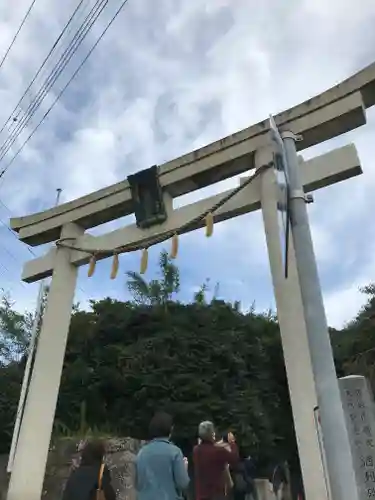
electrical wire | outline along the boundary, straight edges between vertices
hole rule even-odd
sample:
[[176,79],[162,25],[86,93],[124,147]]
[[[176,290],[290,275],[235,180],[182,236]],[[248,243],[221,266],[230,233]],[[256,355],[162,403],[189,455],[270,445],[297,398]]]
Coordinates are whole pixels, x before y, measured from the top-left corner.
[[[21,102],[18,103],[19,108],[17,111],[17,107],[12,111],[15,113],[10,115],[11,122],[8,121],[7,129],[10,134],[14,128],[17,124],[19,117],[24,111],[21,104],[23,100],[26,100],[26,96],[31,95],[26,106],[32,102],[33,96],[32,97],[33,92],[28,88],[24,93],[24,94],[21,98]],[[87,5],[88,7],[91,1],[92,0],[80,0],[80,1],[72,15],[72,20],[77,20],[77,26],[82,22],[82,16],[84,17],[86,14]],[[54,57],[61,58],[61,48],[62,50],[64,45],[63,41],[71,36],[73,29],[75,30],[74,23],[70,23],[71,25],[67,28],[65,32],[61,33],[62,35],[60,39],[56,45]],[[45,66],[36,77],[45,78],[49,65],[47,60],[47,64]],[[52,64],[51,68],[55,64],[52,59]],[[72,42],[68,40],[68,45]],[[31,83],[30,87],[33,85]]]
[[18,117],[21,112],[21,109],[17,114],[17,109],[20,105],[27,94],[46,65],[48,61],[71,24],[76,14],[82,5],[85,0],[80,0],[80,1],[76,8],[61,32],[55,41],[52,47],[44,60],[26,89],[0,130],[0,134],[2,133],[10,121],[14,118],[18,119]]
[[0,71],[4,63],[7,58],[17,39],[19,34],[21,31],[33,7],[37,0],[33,0],[30,5],[18,29],[11,42],[2,59],[0,63]]
[[37,131],[59,100],[91,55],[108,30],[129,0],[123,0],[120,6],[103,31],[97,40],[74,73],[57,96],[56,98],[40,120],[37,125],[29,135],[11,159],[6,165],[3,170],[0,174],[0,179],[8,170],[18,156],[23,150],[24,148]]
[[[16,122],[16,126],[7,139],[0,148],[0,160],[1,162],[20,134],[25,128],[35,113],[39,108],[43,100],[51,89],[85,38],[107,4],[109,0],[97,0],[94,6],[86,17],[84,21],[65,50],[49,75],[44,82],[36,95],[29,105],[21,120]],[[81,32],[86,29],[86,32]]]
[[[20,242],[16,233],[0,218],[0,224],[4,226],[17,241],[18,242]],[[27,245],[23,247],[26,248],[33,257],[36,258],[38,257],[34,251]],[[13,214],[12,213],[8,206],[0,199],[0,205],[1,205],[8,211],[11,216]],[[78,285],[79,290],[85,295],[86,295],[86,293],[82,287]],[[26,287],[25,283],[21,282],[22,286]]]
[[[17,241],[19,241],[16,233],[1,219],[0,220],[0,224],[4,226],[10,233],[14,237],[15,237]],[[11,211],[7,205],[0,199],[0,205],[1,205],[7,210],[9,214],[12,214]],[[25,248],[35,257],[37,257],[37,255],[33,251],[27,244]]]
[[[94,6],[84,21],[71,42],[60,58],[58,62],[42,86],[37,95],[28,107],[22,119],[17,122],[16,128],[10,135],[0,148],[0,161],[2,161],[20,134],[26,127],[39,107],[41,103],[63,71],[89,32],[108,3],[108,0],[97,0]],[[0,173],[0,178],[4,175],[8,168],[8,165]]]
[[[16,234],[4,221],[0,220],[0,224],[4,226],[9,232],[12,236],[16,238],[17,241],[19,241],[17,236]],[[33,251],[27,244],[25,247],[30,254],[34,257],[36,258],[38,256]]]
[[[13,277],[13,272],[12,274],[8,267],[4,265],[2,261],[0,261],[0,268],[1,268],[8,274]],[[26,286],[24,282],[20,281],[19,283],[20,283],[22,287],[26,288]]]
[[10,273],[9,269],[0,261],[0,265],[6,272]]
[[[7,255],[9,255],[14,262],[19,263],[19,261],[15,256],[9,249],[4,246],[0,246],[0,249],[3,249]],[[0,264],[3,269],[11,275],[12,275],[8,267],[7,268],[1,260],[0,263]],[[23,287],[25,287],[25,283],[23,283],[22,281],[20,282]]]
[[6,254],[10,257],[11,257],[12,260],[16,262],[19,262],[12,252],[6,247],[1,245],[0,244],[0,249],[4,250]]
[[[4,221],[0,219],[0,224],[4,226],[17,241],[18,242],[20,242],[17,235]],[[38,257],[34,251],[27,245],[23,246],[25,247],[34,258],[38,258]],[[17,261],[16,257],[7,249],[5,247],[1,247],[13,258],[13,260]],[[86,293],[84,289],[79,285],[77,285],[79,290],[85,295],[86,295]],[[0,261],[0,264],[5,270],[9,272],[9,271]],[[26,288],[25,282],[21,281],[21,285]],[[6,207],[1,201],[0,199],[0,204],[1,204]]]

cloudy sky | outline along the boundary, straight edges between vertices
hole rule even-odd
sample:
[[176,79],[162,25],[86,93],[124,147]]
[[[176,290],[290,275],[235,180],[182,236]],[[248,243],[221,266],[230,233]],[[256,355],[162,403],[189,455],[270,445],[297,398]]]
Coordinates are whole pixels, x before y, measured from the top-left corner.
[[[0,286],[11,293],[19,309],[34,307],[38,286],[22,284],[20,278],[23,262],[33,257],[30,252],[7,228],[10,216],[24,215],[53,206],[57,187],[62,189],[62,201],[67,201],[121,180],[138,170],[161,163],[237,131],[323,91],[375,60],[375,2],[371,0],[262,0],[128,0],[127,4],[71,85],[0,181]],[[306,158],[352,141],[357,146],[365,175],[315,193],[315,205],[309,207],[316,251],[329,322],[333,326],[340,326],[354,316],[364,299],[358,288],[375,280],[375,227],[371,213],[375,210],[375,169],[373,162],[375,151],[375,110],[369,109],[367,126],[304,152]],[[213,238],[207,241],[201,231],[183,237],[178,261],[182,274],[181,299],[189,300],[199,285],[209,278],[212,284],[220,283],[219,296],[231,300],[240,300],[245,309],[255,302],[258,311],[275,307],[261,218],[258,212],[222,224]],[[15,112],[15,106],[30,83],[77,4],[79,0],[37,0],[13,48],[0,71],[0,127],[0,158],[5,151],[17,124],[7,118],[27,110],[95,0],[85,0],[72,27]],[[99,19],[0,164],[0,170],[5,167],[38,123],[67,81],[84,58],[122,1],[110,0]],[[126,270],[138,270],[140,256],[135,254],[121,257],[121,272],[115,282],[109,280],[109,262],[101,262],[94,277],[88,280],[86,268],[81,269],[76,299],[85,304],[88,299],[109,296],[128,299],[124,274]],[[0,59],[10,43],[31,0],[0,3]],[[221,190],[224,186],[218,185],[179,200],[184,204]],[[156,272],[159,247],[150,252],[149,278]],[[225,188],[238,185],[235,179],[225,182]],[[39,256],[44,249],[34,248],[33,252]],[[108,228],[100,227],[94,233],[105,232]]]

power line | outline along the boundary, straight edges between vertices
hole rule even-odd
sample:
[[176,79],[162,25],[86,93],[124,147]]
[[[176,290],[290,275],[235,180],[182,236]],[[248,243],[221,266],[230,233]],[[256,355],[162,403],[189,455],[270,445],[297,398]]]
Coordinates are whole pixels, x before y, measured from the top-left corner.
[[128,2],[130,0],[123,0],[120,6],[103,31],[95,43],[81,63],[63,88],[57,96],[52,104],[43,116],[37,125],[33,130],[14,155],[4,168],[0,174],[0,178],[4,175],[15,160],[22,151],[27,144],[37,131],[61,97],[70,84],[77,75],[94,50],[122,10]]
[[[19,240],[17,235],[4,221],[0,219],[0,224],[4,226],[20,244],[20,240]],[[38,257],[34,251],[27,245],[23,248],[25,248],[30,252],[33,257],[38,258]],[[7,249],[4,247],[2,247],[7,253],[11,255],[14,260],[17,260],[13,254]],[[86,293],[84,289],[79,285],[77,285],[77,288],[85,295],[87,294]],[[5,271],[10,272],[4,265],[0,260],[0,265]],[[23,287],[26,287],[25,283],[21,280],[20,282]],[[4,204],[3,204],[0,199],[0,203],[7,208]]]
[[[30,89],[45,66],[52,54],[55,50],[58,44],[63,37],[74,18],[77,12],[85,0],[80,0],[80,1],[70,18],[64,27],[60,34],[55,41],[52,47],[41,65],[34,76],[31,82],[26,89],[20,99],[7,119],[0,130],[0,134],[3,132],[6,126],[15,116],[18,108]],[[19,112],[16,117],[16,119],[19,115]]]
[[7,247],[0,245],[0,249],[3,249],[7,255],[9,255],[12,259],[13,260],[16,262],[18,262],[17,258],[15,256]]
[[[41,87],[38,93],[26,110],[25,114],[21,120],[17,124],[16,129],[12,131],[10,135],[0,148],[0,161],[2,161],[18,137],[25,128],[39,107],[41,103],[63,71],[97,20],[103,10],[108,5],[108,0],[98,0],[87,16],[67,48],[62,55],[50,74]],[[4,175],[8,168],[8,164],[0,173],[0,178]]]
[[[58,57],[62,57],[59,54],[60,48],[63,44],[62,40],[68,38],[71,34],[74,27],[74,23],[69,22],[77,17],[77,26],[81,23],[82,19],[80,19],[82,15],[86,15],[86,8],[91,6],[89,5],[91,0],[81,0],[77,6],[71,17],[67,24],[69,26],[66,30],[65,27],[62,32],[58,38],[55,42],[56,46],[54,51],[52,46],[52,52],[57,53]],[[34,77],[35,79],[29,86],[25,91],[23,95],[15,108],[9,117],[7,123],[4,124],[4,129],[8,122],[9,124],[7,127],[9,134],[16,125],[18,121],[19,116],[23,113],[22,104],[21,104],[28,94],[30,94],[29,105],[33,98],[31,94],[30,88],[36,79],[40,75],[36,74]],[[43,66],[44,70],[39,72],[41,77],[45,77],[47,68],[48,62]],[[72,42],[68,40],[68,45]],[[50,58],[48,54],[46,59]],[[17,111],[17,105],[19,108]],[[38,68],[42,70],[43,68]],[[55,64],[51,61],[53,63],[52,66]]]
[[19,27],[3,57],[0,63],[0,69],[1,69],[7,57],[16,41],[18,36],[24,25],[33,7],[37,0],[33,0],[30,5]]
[[[4,226],[15,239],[19,242],[18,236],[16,234],[4,221],[0,219],[0,224]],[[35,257],[37,257],[37,255],[33,251],[27,244],[25,247],[28,251],[29,253]]]
[[[12,236],[16,238],[17,241],[19,241],[17,234],[11,229],[9,225],[7,225],[0,217],[0,224],[1,224],[9,231]],[[2,205],[7,211],[11,216],[12,214],[12,213],[8,206],[0,199],[0,205]],[[34,257],[38,257],[37,256],[33,250],[27,245],[25,247]]]
[[1,205],[7,210],[10,215],[11,213],[11,211],[7,205],[0,199],[0,205]]
[[[0,248],[4,250],[8,256],[9,255],[16,263],[19,263],[19,261],[15,256],[9,249],[4,246],[0,246]],[[8,267],[6,267],[2,261],[1,259],[0,261],[0,265],[5,271],[9,273],[9,275],[12,275]],[[20,282],[23,287],[27,286],[21,280]]]
[[[2,261],[0,259],[0,268],[2,268],[10,277],[13,276],[13,272],[12,274],[8,267],[4,265]],[[26,286],[24,282],[22,281],[18,282],[20,283],[22,287],[26,288]],[[2,272],[1,274],[3,275]],[[10,281],[9,279],[8,281]]]
[[0,265],[6,272],[10,273],[9,269],[0,261]]
[[[12,215],[12,212],[8,206],[0,199],[0,205],[10,214],[8,215]],[[5,222],[2,223],[6,225],[6,227],[12,231],[6,224]],[[1,223],[1,218],[0,221]]]
[[[108,0],[96,0],[95,4],[81,25],[54,67],[48,77],[44,81],[36,95],[28,106],[21,120],[17,120],[15,129],[11,131],[10,135],[0,147],[1,161],[14,143],[20,134],[25,128],[37,110],[48,93],[63,71],[86,36],[108,2]],[[83,29],[87,31],[81,37]],[[0,177],[4,174],[1,172]],[[94,20],[91,19],[96,16]],[[98,6],[100,10],[98,12]]]
[[[10,233],[19,243],[19,240],[15,232],[7,225],[5,221],[0,218],[0,224],[6,228]],[[0,199],[0,205],[1,205],[11,214],[9,207]],[[3,247],[2,248],[10,255],[11,255],[14,260],[17,260],[14,256],[7,248]],[[36,255],[31,249],[28,245],[26,245],[26,249],[35,257],[36,257]]]
[[[20,243],[20,241],[18,238],[17,234],[0,218],[0,224],[4,226],[16,240]],[[27,245],[23,247],[26,248],[32,256],[36,258],[38,257],[34,251]],[[13,214],[12,213],[8,206],[0,199],[0,205],[1,205],[8,211],[11,216]],[[78,284],[78,289],[85,295],[87,294],[86,293],[84,289],[79,285]],[[25,284],[21,281],[22,286],[26,287],[25,286]],[[4,265],[0,263],[0,265],[6,269]],[[15,259],[14,255],[13,258]]]

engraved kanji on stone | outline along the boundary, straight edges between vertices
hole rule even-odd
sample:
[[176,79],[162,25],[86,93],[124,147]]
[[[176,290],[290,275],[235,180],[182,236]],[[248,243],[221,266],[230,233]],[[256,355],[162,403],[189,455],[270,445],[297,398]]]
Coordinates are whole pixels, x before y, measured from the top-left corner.
[[365,462],[365,466],[370,467],[374,467],[374,460],[372,456],[367,456]]
[[367,439],[366,441],[366,445],[369,447],[374,448],[375,444],[374,446],[374,442],[373,439]]
[[365,435],[366,433],[366,436],[371,437],[372,435],[371,427],[369,425],[365,425],[367,426],[364,426],[362,430]]
[[367,494],[368,498],[375,498],[375,488],[368,488],[367,490]]
[[375,471],[371,470],[365,472],[365,481],[368,482],[375,482]]
[[357,436],[361,434],[360,429],[355,423],[353,426],[353,430],[354,432]]

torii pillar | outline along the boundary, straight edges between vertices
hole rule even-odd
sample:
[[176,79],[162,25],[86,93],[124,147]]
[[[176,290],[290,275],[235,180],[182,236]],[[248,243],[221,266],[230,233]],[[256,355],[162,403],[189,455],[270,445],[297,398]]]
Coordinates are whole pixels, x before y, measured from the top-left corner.
[[[317,431],[314,416],[314,409],[317,405],[317,397],[309,351],[306,327],[303,310],[301,293],[295,259],[292,235],[289,236],[288,267],[288,279],[285,279],[284,268],[282,257],[281,240],[279,236],[280,226],[277,210],[278,195],[277,180],[273,169],[269,169],[262,175],[261,184],[261,204],[271,273],[277,309],[290,397],[293,412],[294,424],[306,497],[309,500],[329,500],[328,493],[329,489],[328,480],[323,464],[323,459],[317,436]],[[259,167],[272,161],[272,152],[268,150],[261,150],[256,153],[256,165]]]
[[[36,500],[40,500],[43,487],[45,472],[53,426],[63,364],[77,279],[78,268],[70,262],[71,251],[60,247],[56,252],[54,263],[54,269],[41,329],[38,341],[32,374],[10,479],[7,500],[26,498]],[[61,237],[80,237],[84,232],[78,225],[70,223],[62,228]]]

